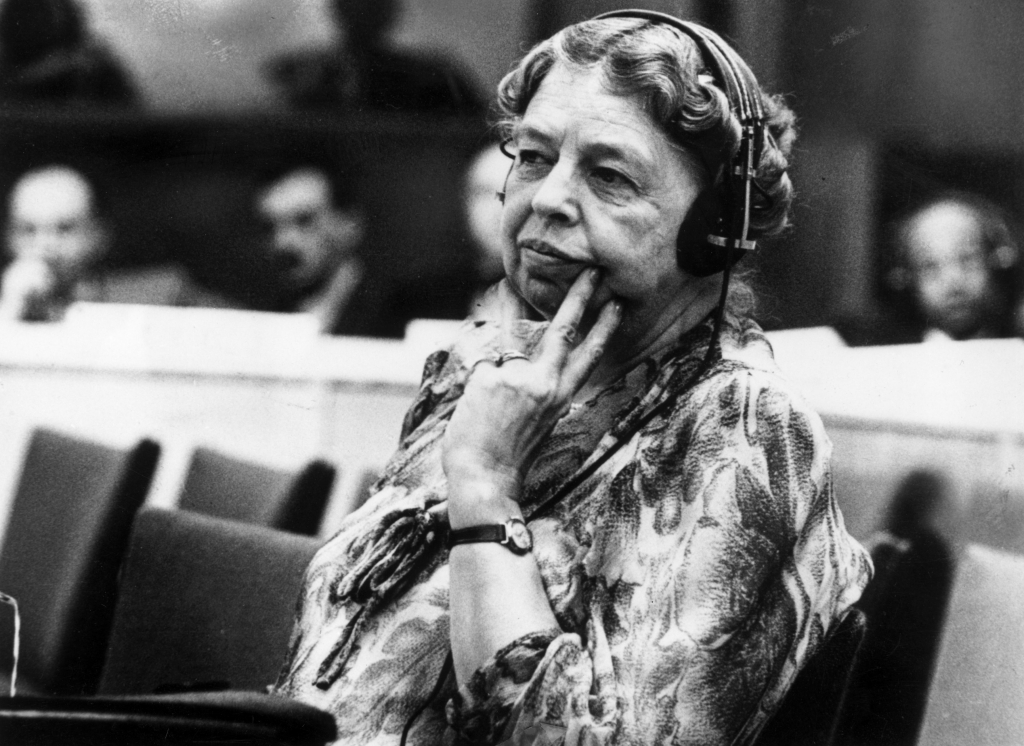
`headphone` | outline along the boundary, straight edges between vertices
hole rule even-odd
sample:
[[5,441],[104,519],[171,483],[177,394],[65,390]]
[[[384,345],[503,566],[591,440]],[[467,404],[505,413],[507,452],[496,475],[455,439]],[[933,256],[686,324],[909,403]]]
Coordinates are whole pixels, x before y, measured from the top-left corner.
[[[759,86],[750,68],[718,34],[698,24],[655,11],[632,9],[607,12],[592,19],[633,18],[669,26],[693,40],[715,82],[725,93],[741,127],[740,146],[731,160],[714,179],[712,184],[698,195],[682,224],[677,239],[677,262],[682,269],[695,276],[704,277],[723,271],[756,249],[756,241],[749,238],[754,178],[765,145],[765,115]],[[504,188],[496,196],[504,202]]]
[[756,242],[748,238],[752,205],[753,180],[765,145],[765,115],[759,86],[749,66],[718,34],[698,24],[655,11],[630,9],[607,12],[592,19],[634,18],[668,26],[690,38],[696,45],[713,80],[725,93],[741,127],[740,145],[732,159],[697,198],[683,222],[677,240],[677,258],[679,266],[692,275],[703,277],[724,271],[756,248]]

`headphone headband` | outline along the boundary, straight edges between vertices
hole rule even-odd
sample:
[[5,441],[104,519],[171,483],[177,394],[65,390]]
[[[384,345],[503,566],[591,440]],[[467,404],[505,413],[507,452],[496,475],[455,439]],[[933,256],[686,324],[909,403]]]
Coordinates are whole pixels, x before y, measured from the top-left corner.
[[[706,27],[659,12],[639,9],[609,11],[591,20],[603,20],[619,18],[638,19],[670,27],[691,39],[696,44],[706,66],[719,86],[726,94],[733,112],[739,121],[741,132],[740,145],[724,175],[728,206],[726,213],[717,220],[718,225],[709,230],[699,229],[700,236],[689,236],[710,247],[712,251],[702,250],[703,258],[690,263],[687,259],[687,269],[698,275],[711,274],[731,265],[745,253],[755,248],[755,241],[748,239],[752,201],[752,184],[765,144],[765,114],[759,86],[749,66],[720,36]],[[714,252],[714,247],[724,250],[724,257],[708,259]],[[684,233],[690,233],[688,226],[684,222]]]
[[756,151],[755,165],[758,161],[763,144],[763,129],[765,115],[757,81],[748,65],[717,33],[697,23],[686,21],[661,12],[639,9],[626,9],[606,12],[591,20],[603,20],[617,18],[630,18],[644,20],[668,26],[675,29],[693,40],[716,81],[726,94],[741,124],[759,127],[761,131],[761,143],[754,143]]

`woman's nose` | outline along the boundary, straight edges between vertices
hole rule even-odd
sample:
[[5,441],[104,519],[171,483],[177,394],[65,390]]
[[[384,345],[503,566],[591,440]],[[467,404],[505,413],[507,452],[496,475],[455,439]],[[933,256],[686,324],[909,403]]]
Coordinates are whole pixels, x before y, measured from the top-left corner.
[[577,192],[578,188],[572,165],[561,159],[546,176],[533,196],[532,207],[537,214],[545,218],[571,224],[579,220],[580,210]]

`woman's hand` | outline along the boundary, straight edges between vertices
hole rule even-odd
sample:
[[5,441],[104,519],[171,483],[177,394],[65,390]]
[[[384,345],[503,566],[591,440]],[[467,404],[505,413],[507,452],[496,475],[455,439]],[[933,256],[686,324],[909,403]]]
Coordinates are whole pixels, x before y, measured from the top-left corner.
[[[486,360],[476,364],[447,429],[443,446],[443,465],[450,485],[449,516],[453,528],[508,519],[508,510],[499,516],[508,500],[517,500],[524,479],[542,441],[567,411],[574,397],[598,364],[609,339],[621,320],[621,308],[615,300],[604,304],[585,338],[579,339],[580,323],[600,280],[600,270],[588,268],[577,277],[531,358],[513,357],[502,363]],[[503,320],[504,353],[516,353],[510,332],[515,311],[507,311]],[[510,310],[515,306],[507,299],[503,306]]]

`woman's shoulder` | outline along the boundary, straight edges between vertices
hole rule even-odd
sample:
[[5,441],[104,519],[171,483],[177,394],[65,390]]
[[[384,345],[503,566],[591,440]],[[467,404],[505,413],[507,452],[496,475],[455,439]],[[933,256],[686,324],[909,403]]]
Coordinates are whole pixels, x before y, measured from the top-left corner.
[[785,453],[816,474],[823,474],[831,457],[832,446],[820,417],[808,401],[775,364],[768,340],[755,324],[744,328],[733,329],[723,336],[723,355],[690,390],[680,395],[669,419],[668,429],[678,431],[678,439],[688,449],[696,443],[704,443],[698,450],[716,458],[764,459],[773,460]]
[[723,397],[723,402],[737,407],[742,403],[725,396],[726,392],[744,390],[748,397],[756,397],[762,408],[798,411],[816,420],[820,419],[798,387],[794,385],[776,363],[771,344],[762,329],[755,321],[748,321],[730,324],[723,333],[721,341],[722,353],[721,359],[700,382],[709,392]]

